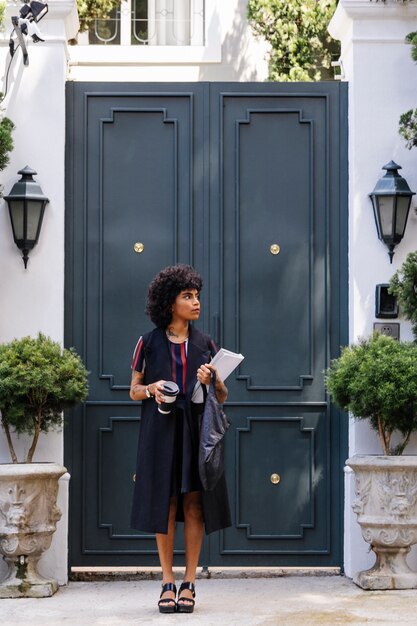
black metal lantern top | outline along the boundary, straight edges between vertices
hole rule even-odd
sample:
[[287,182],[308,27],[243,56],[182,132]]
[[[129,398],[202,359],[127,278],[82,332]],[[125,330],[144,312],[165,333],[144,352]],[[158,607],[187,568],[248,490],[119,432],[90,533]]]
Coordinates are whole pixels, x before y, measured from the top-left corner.
[[9,194],[5,199],[8,204],[13,233],[14,240],[19,249],[23,252],[23,260],[26,269],[28,260],[28,253],[37,244],[42,224],[45,207],[49,200],[43,193],[41,187],[32,177],[38,173],[36,171],[27,166],[18,172],[21,176],[20,180],[14,184],[12,189]]
[[391,161],[382,168],[386,170],[386,174],[378,180],[374,190],[370,195],[372,202],[377,230],[379,239],[383,241],[389,249],[389,253],[391,264],[394,253],[394,248],[403,238],[407,222],[412,197],[416,193],[411,191],[406,180],[397,172],[402,167],[393,161]]

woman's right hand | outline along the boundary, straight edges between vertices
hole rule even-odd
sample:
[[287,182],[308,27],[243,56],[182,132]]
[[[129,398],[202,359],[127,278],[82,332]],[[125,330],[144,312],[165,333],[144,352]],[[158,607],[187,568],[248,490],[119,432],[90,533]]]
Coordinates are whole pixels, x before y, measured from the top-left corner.
[[159,381],[149,384],[148,387],[149,391],[154,398],[157,403],[157,404],[161,404],[164,400],[164,395],[162,389],[162,387],[165,382],[165,380],[159,380]]
[[142,372],[133,371],[130,392],[130,396],[132,400],[138,401],[139,400],[141,401],[149,399],[146,393],[146,388],[148,388],[148,391],[158,404],[162,403],[164,397],[162,391],[162,385],[166,381],[162,380],[146,385],[144,383],[144,373]]

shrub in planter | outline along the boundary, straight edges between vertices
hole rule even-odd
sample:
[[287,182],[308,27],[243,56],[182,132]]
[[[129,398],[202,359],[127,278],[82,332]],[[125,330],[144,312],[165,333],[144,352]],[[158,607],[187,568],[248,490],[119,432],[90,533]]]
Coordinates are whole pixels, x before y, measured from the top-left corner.
[[[374,333],[371,337],[360,341],[357,345],[343,348],[341,356],[333,361],[325,376],[325,384],[333,401],[344,410],[350,412],[354,418],[369,420],[372,427],[378,433],[384,455],[398,455],[403,453],[412,433],[417,430],[417,345],[410,342],[399,342],[382,334]],[[403,438],[398,445],[391,447],[391,439],[394,432],[399,433]]]
[[[43,552],[49,547],[61,513],[56,504],[58,492],[58,480],[66,472],[65,468],[55,463],[31,463],[40,433],[59,427],[62,423],[62,410],[85,399],[87,392],[87,372],[81,360],[73,350],[63,350],[60,345],[40,333],[37,338],[26,337],[0,346],[0,401],[1,423],[5,433],[13,463],[0,465],[0,551],[9,568],[7,578],[0,583],[0,598],[19,597],[43,597],[52,595],[58,588],[56,580],[43,578],[37,571],[37,564]],[[18,463],[12,437],[13,433],[31,435],[32,441],[24,463]]]
[[0,402],[1,422],[4,429],[13,463],[18,462],[11,435],[11,429],[18,434],[25,433],[32,436],[32,442],[25,460],[28,464],[32,461],[40,433],[62,425],[62,411],[84,400],[87,394],[87,372],[79,356],[71,349],[62,350],[61,345],[40,333],[37,338],[25,337],[0,346]]
[[[356,418],[369,420],[372,427],[378,433],[384,455],[356,455],[345,462],[355,473],[355,500],[352,508],[357,515],[363,538],[369,543],[376,556],[376,562],[371,569],[357,573],[353,579],[363,589],[398,589],[417,588],[417,574],[410,569],[405,559],[412,545],[417,542],[417,456],[401,456],[409,441],[412,432],[417,431],[417,344],[410,342],[400,343],[385,335],[373,334],[370,338],[364,339],[357,344],[343,349],[340,357],[334,360],[326,373],[325,383],[333,401]],[[396,446],[391,445],[394,432],[402,438]]]

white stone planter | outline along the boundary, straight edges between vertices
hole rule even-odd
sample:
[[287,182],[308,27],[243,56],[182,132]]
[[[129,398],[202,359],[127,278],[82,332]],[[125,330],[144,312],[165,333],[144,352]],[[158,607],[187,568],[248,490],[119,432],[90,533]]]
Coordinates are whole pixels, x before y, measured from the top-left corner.
[[417,588],[417,574],[409,568],[406,558],[411,546],[417,542],[417,456],[375,456],[357,455],[347,460],[346,464],[354,471],[356,499],[352,506],[361,527],[363,537],[371,546],[376,555],[376,563],[371,569],[357,573],[353,580],[360,588],[377,590],[390,589],[406,589]]
[[66,467],[53,463],[33,463],[29,464],[0,464],[0,551],[9,568],[8,576],[0,584],[0,598],[25,597],[45,597],[53,595],[58,588],[58,583],[54,580],[44,579],[37,571],[37,564],[43,552],[49,548],[57,522],[61,517],[61,511],[57,508],[58,480],[66,471]]

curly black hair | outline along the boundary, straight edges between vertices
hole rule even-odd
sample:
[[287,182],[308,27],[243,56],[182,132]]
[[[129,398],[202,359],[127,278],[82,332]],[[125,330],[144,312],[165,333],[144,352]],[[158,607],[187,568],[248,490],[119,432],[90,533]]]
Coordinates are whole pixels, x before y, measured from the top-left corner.
[[190,265],[178,264],[176,265],[167,267],[160,271],[149,285],[146,310],[152,321],[158,327],[167,328],[171,321],[172,317],[172,306],[176,298],[183,290],[190,289],[195,289],[200,293],[203,283],[201,275]]

